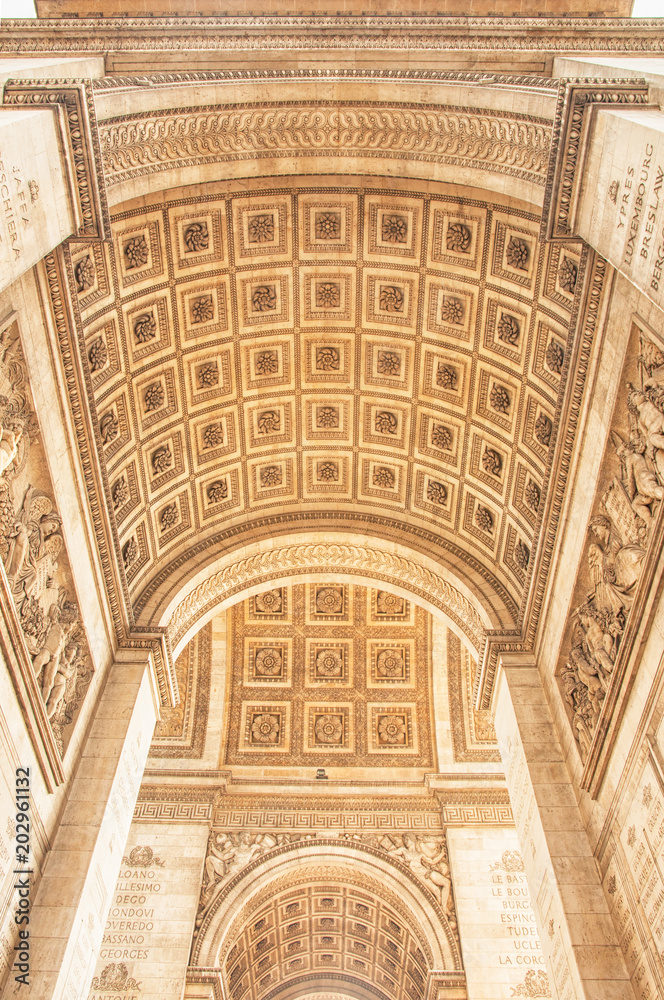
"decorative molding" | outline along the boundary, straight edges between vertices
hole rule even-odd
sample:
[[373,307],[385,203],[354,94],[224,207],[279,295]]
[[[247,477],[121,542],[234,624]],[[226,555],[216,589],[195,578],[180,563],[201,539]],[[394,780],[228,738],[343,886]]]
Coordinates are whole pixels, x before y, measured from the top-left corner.
[[[526,590],[526,600],[522,606],[519,622],[521,629],[488,632],[480,654],[477,681],[476,706],[482,709],[490,708],[499,654],[531,652],[543,606],[562,508],[565,497],[581,407],[588,384],[588,375],[592,346],[599,333],[598,323],[613,292],[613,272],[605,260],[592,251],[583,249],[577,287],[584,292],[575,298],[561,378],[565,379],[566,389],[556,408],[557,438],[547,466],[547,479],[551,484],[550,492],[542,495],[537,527],[543,534],[532,561],[532,584]],[[573,377],[565,378],[572,371]]]
[[104,239],[107,234],[105,219],[107,213],[105,194],[99,182],[103,175],[97,164],[96,148],[97,136],[94,108],[89,84],[60,80],[36,81],[23,80],[5,83],[3,104],[27,107],[40,106],[50,108],[60,112],[59,119],[63,141],[67,154],[63,165],[68,173],[77,223],[77,237]]
[[167,626],[174,645],[206,612],[257,581],[305,573],[314,573],[319,576],[346,570],[380,579],[397,587],[404,587],[428,600],[459,626],[476,648],[480,645],[483,629],[481,619],[469,601],[443,577],[407,558],[366,545],[354,545],[333,542],[278,546],[253,556],[237,560],[199,585],[178,605]]
[[144,822],[191,823],[206,824],[210,822],[212,807],[210,803],[196,802],[177,802],[167,801],[161,802],[139,801],[134,809],[133,822]]
[[202,82],[227,82],[260,80],[265,78],[303,81],[325,78],[337,80],[369,81],[378,79],[400,81],[406,83],[426,82],[482,84],[499,84],[503,86],[525,88],[546,92],[558,90],[559,81],[555,78],[526,75],[505,75],[498,73],[455,70],[450,71],[390,69],[370,70],[327,67],[321,70],[301,68],[290,70],[271,69],[267,70],[238,69],[206,71],[160,73],[136,76],[109,75],[90,82],[94,91],[134,89],[138,85],[185,85]]
[[[219,787],[211,788],[198,787],[190,784],[172,785],[149,785],[143,784],[139,793],[133,816],[134,821],[153,822],[178,822],[209,823],[213,815],[214,804],[219,795]],[[187,776],[184,771],[181,777],[184,781]]]
[[460,762],[500,762],[501,758],[498,750],[485,746],[468,746],[467,727],[472,727],[472,719],[468,716],[476,714],[470,691],[465,705],[463,696],[464,672],[461,661],[462,652],[459,638],[448,629],[447,634],[447,655],[448,693],[450,709],[450,723],[454,760]]
[[157,724],[149,752],[149,758],[200,759],[203,754],[208,723],[212,651],[212,635],[211,624],[201,629],[180,655],[174,665],[179,701],[175,707],[162,709],[161,719]]
[[[418,526],[391,518],[358,512],[330,511],[322,510],[289,514],[276,514],[253,519],[238,526],[219,531],[215,537],[218,542],[234,541],[238,545],[242,544],[241,536],[245,534],[254,542],[259,538],[268,538],[294,529],[307,530],[325,525],[326,532],[361,530],[363,534],[376,533],[381,539],[403,544],[403,532],[413,547],[429,555],[434,551],[444,565],[457,569],[465,561],[474,573],[486,581],[487,585],[482,597],[491,613],[498,620],[506,614],[515,619],[518,614],[518,607],[510,593],[494,573],[490,573],[481,561],[454,543]],[[151,579],[135,600],[134,609],[137,618],[141,617],[149,603],[165,588],[175,571],[189,563],[192,557],[207,553],[210,558],[210,543],[206,541],[192,544],[187,551],[171,561]],[[371,569],[365,576],[378,580],[383,579],[377,571]],[[152,613],[151,621],[159,620],[159,611]],[[272,578],[277,578],[280,571],[276,571]],[[213,557],[219,559],[219,554],[215,553]],[[421,596],[428,599],[424,591]]]
[[541,239],[562,241],[581,240],[575,233],[575,213],[585,161],[591,116],[595,108],[607,105],[612,107],[635,106],[643,108],[648,103],[648,86],[645,80],[594,79],[588,80],[561,80],[553,131],[553,136],[541,225]]
[[355,804],[341,804],[328,797],[251,797],[228,794],[221,796],[215,808],[213,824],[215,828],[230,830],[260,830],[274,832],[304,832],[337,830],[341,829],[349,832],[392,831],[404,832],[410,829],[419,832],[441,832],[440,808],[435,797],[400,796],[387,802],[381,798],[370,799],[363,797]]
[[209,1000],[225,1000],[221,974],[219,969],[189,966],[186,973],[186,980],[184,994],[184,999],[193,998],[200,1000],[201,996],[201,992],[197,989],[189,990],[189,986],[196,987],[203,985],[209,988]]
[[494,825],[514,827],[514,819],[510,803],[485,804],[477,803],[475,804],[443,805],[442,810],[443,822],[445,826]]
[[505,17],[365,16],[271,16],[262,17],[92,18],[63,18],[11,21],[11,27],[4,27],[0,50],[9,55],[51,53],[157,52],[283,50],[406,50],[479,52],[624,53],[659,53],[664,51],[664,32],[658,19],[544,17],[540,18]]

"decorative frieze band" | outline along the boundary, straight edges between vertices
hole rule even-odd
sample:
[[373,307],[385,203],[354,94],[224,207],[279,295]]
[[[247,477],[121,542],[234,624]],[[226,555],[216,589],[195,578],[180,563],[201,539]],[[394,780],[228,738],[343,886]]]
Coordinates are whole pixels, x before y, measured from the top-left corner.
[[321,574],[343,571],[360,572],[408,589],[440,607],[445,614],[459,625],[475,647],[479,647],[483,633],[483,625],[477,612],[466,598],[441,576],[411,560],[399,555],[372,547],[335,542],[275,547],[250,557],[238,560],[212,576],[197,587],[179,604],[169,622],[169,633],[173,647],[204,614],[234,594],[241,592],[254,582],[305,571]]
[[549,156],[550,128],[545,123],[518,115],[484,115],[462,108],[430,108],[398,105],[349,103],[329,105],[305,102],[290,107],[276,103],[225,109],[216,104],[203,108],[185,107],[101,124],[99,133],[104,171],[109,187],[141,174],[229,160],[319,155],[370,156],[460,164],[509,174],[543,185]]

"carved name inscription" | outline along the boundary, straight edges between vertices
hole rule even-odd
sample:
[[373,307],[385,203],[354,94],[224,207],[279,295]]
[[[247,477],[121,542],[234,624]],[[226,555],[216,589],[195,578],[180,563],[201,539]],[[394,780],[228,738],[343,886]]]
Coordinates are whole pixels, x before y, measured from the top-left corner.
[[23,252],[22,231],[31,224],[29,203],[36,200],[38,192],[35,182],[26,182],[20,167],[12,163],[5,147],[0,147],[0,256],[13,260],[18,259]]

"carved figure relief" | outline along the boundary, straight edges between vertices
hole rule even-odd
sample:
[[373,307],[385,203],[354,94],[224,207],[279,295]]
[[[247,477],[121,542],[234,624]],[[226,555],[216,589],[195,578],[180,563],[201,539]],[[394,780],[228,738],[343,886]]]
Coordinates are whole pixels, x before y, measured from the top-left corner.
[[616,413],[617,428],[610,432],[609,457],[614,473],[599,499],[589,523],[583,576],[591,585],[583,601],[577,604],[570,618],[568,652],[559,672],[562,693],[569,710],[571,724],[583,761],[587,758],[605,699],[611,685],[616,662],[641,575],[654,522],[664,496],[664,353],[641,332],[636,373],[624,384],[622,409]]
[[[93,671],[86,637],[71,580],[60,517],[48,491],[50,483],[37,422],[32,409],[26,372],[16,324],[12,323],[0,334],[0,521],[0,553],[43,706],[61,756],[65,751],[72,722],[89,684]],[[44,488],[34,485],[36,479]]]

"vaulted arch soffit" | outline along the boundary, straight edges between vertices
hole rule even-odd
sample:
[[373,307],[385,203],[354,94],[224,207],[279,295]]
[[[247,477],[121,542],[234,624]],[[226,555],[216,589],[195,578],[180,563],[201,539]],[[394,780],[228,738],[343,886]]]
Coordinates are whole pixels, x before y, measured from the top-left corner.
[[[453,906],[439,886],[426,887],[399,859],[386,858],[383,851],[351,840],[346,843],[333,840],[280,845],[247,866],[224,887],[199,914],[192,952],[192,965],[222,968],[228,982],[254,963],[257,940],[265,938],[263,954],[273,948],[282,983],[317,965],[314,952],[327,949],[320,937],[341,930],[352,938],[342,950],[359,959],[352,967],[336,969],[336,963],[331,971],[351,972],[370,983],[382,981],[368,959],[375,949],[355,946],[355,941],[369,941],[379,950],[379,939],[391,937],[396,954],[405,949],[408,960],[402,970],[414,962],[426,978],[428,971],[438,969],[454,970],[462,967]],[[304,948],[289,948],[289,941],[301,938]],[[290,965],[293,955],[304,960]],[[267,981],[264,989],[275,984]],[[336,948],[332,940],[327,948]]]
[[[364,535],[380,559],[397,545],[437,564],[440,577],[470,603],[483,628],[512,629],[522,615],[540,537],[587,263],[576,247],[538,241],[554,107],[550,84],[531,82],[484,87],[461,80],[379,81],[349,81],[224,80],[219,73],[213,79],[158,82],[137,87],[129,81],[98,80],[93,95],[110,222],[109,240],[68,244],[65,260],[89,401],[130,619],[140,626],[169,627],[175,642],[187,632],[165,622],[220,565],[238,564],[247,545],[296,531]],[[398,584],[399,570],[382,568],[373,578]],[[501,195],[509,178],[524,200]],[[354,559],[344,553],[339,570],[345,572]]]

